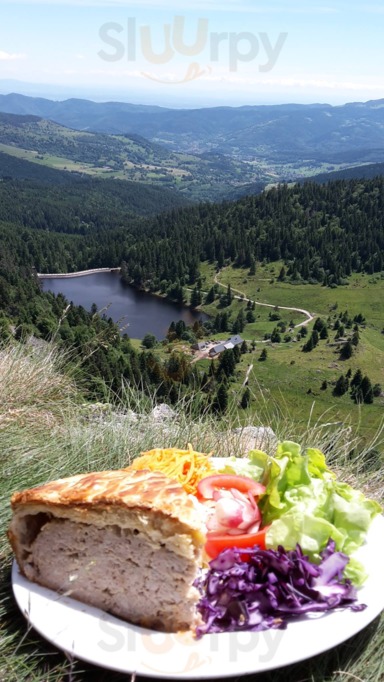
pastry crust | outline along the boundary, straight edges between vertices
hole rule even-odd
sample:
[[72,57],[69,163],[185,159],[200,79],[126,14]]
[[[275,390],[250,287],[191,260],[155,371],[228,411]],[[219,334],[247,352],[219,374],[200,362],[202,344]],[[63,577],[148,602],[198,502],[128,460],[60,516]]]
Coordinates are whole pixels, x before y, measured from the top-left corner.
[[104,509],[111,506],[124,509],[135,508],[150,509],[179,520],[197,531],[201,526],[195,506],[180,484],[158,472],[146,470],[133,471],[123,470],[109,470],[79,475],[47,483],[37,487],[14,493],[11,499],[11,505],[14,513],[22,506],[30,505],[29,514],[33,505],[43,505],[53,510],[60,507],[67,508],[70,517],[72,507],[78,507],[96,509]]
[[79,475],[47,483],[38,487],[14,493],[11,502],[14,515],[7,533],[22,574],[32,581],[103,609],[132,622],[167,631],[184,630],[194,626],[197,617],[195,605],[199,595],[193,584],[202,561],[202,553],[205,540],[205,530],[203,518],[198,507],[181,485],[158,472],[147,471],[113,470]]
[[27,515],[33,515],[45,512],[55,517],[95,524],[99,526],[115,524],[131,528],[130,517],[146,519],[149,515],[152,519],[150,527],[158,529],[168,536],[167,527],[171,528],[173,532],[184,532],[192,535],[198,544],[204,541],[203,523],[195,504],[180,484],[161,473],[147,470],[133,471],[120,469],[88,473],[48,482],[36,487],[13,493],[11,500],[13,518],[8,534],[12,546],[17,556],[17,545],[18,539],[13,531],[17,529],[17,519]]

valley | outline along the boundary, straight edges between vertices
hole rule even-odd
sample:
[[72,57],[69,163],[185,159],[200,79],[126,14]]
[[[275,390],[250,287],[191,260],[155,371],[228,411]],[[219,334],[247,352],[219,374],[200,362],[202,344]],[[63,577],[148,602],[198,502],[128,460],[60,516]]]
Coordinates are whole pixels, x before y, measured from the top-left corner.
[[[251,128],[247,155],[243,146],[231,147],[229,142],[251,116],[259,121],[273,110],[218,110],[207,114],[206,127],[201,128],[200,113],[147,110],[125,109],[126,117],[140,117],[147,135],[159,116],[165,128],[176,120],[173,143],[152,131],[152,141],[134,132],[77,130],[41,117],[44,102],[32,113],[0,113],[0,239],[2,246],[0,292],[3,308],[0,331],[8,339],[11,320],[17,322],[20,336],[27,331],[47,339],[57,325],[58,305],[49,292],[32,291],[28,273],[62,273],[101,268],[121,268],[123,287],[168,299],[170,307],[186,304],[210,316],[201,324],[182,325],[174,307],[177,330],[169,335],[165,329],[154,338],[148,326],[148,347],[134,334],[127,357],[116,339],[93,359],[88,370],[98,376],[93,389],[98,396],[103,380],[119,386],[119,368],[133,381],[143,374],[148,390],[174,401],[178,390],[187,395],[193,385],[201,397],[200,410],[217,410],[219,390],[227,394],[225,410],[234,410],[243,424],[255,408],[271,426],[286,418],[299,431],[307,422],[360,424],[361,448],[380,431],[383,411],[384,359],[384,257],[383,224],[384,196],[378,119],[379,104],[369,103],[363,108],[377,137],[377,150],[365,153],[357,135],[355,148],[327,161],[316,153],[309,162],[307,152],[287,148],[280,153],[268,134],[262,147],[254,147],[258,134]],[[220,358],[195,360],[191,346],[198,340],[225,341],[232,334],[239,334],[246,344],[230,377],[220,370]],[[84,329],[83,311],[73,314],[58,330],[62,344],[88,347],[95,335],[92,316]],[[357,401],[349,385],[358,369],[369,381],[376,394]],[[335,181],[327,184],[327,172],[308,183],[280,183],[286,175],[305,174],[326,168]],[[279,121],[284,108],[285,121],[303,122],[304,107],[272,108]],[[193,150],[184,137],[187,121],[200,129]],[[91,111],[92,103],[67,102],[67,111]],[[346,114],[346,107],[334,112],[315,107],[314,117],[321,110],[326,119]],[[340,381],[349,389],[339,392]],[[49,112],[56,117],[58,104]],[[227,145],[217,143],[219,134]],[[353,168],[361,159],[365,165]]]
[[384,160],[384,128],[382,122],[382,100],[353,103],[336,107],[325,104],[224,107],[182,110],[113,102],[100,103],[77,99],[58,101],[8,94],[0,97],[0,151],[51,168],[106,178],[135,181],[175,190],[191,200],[217,201],[237,198],[248,193],[260,192],[265,187],[277,182],[289,182],[320,175],[319,182],[338,177],[373,177],[381,173]]
[[144,183],[157,187],[176,191],[191,200],[211,200],[224,198],[228,192],[242,192],[242,186],[252,183],[261,190],[274,176],[256,163],[250,163],[215,152],[205,152],[200,155],[184,152],[173,152],[136,134],[117,135],[75,131],[48,120],[32,116],[19,116],[0,113],[0,152],[37,165],[82,176]]

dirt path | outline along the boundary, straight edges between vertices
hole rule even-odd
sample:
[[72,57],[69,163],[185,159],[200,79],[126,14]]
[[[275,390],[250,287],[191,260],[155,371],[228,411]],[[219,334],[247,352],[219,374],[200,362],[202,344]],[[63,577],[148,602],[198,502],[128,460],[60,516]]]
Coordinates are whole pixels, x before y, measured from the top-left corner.
[[[255,305],[273,308],[277,307],[281,310],[285,310],[297,312],[303,314],[307,319],[300,323],[295,325],[295,328],[303,327],[309,324],[317,315],[306,310],[301,308],[293,307],[281,306],[274,304],[261,303],[252,299],[247,298],[243,292],[235,288],[231,287],[231,291],[237,292],[238,295],[233,296],[236,298],[247,302],[251,301],[255,303]],[[214,282],[220,286],[226,288],[228,285],[223,284],[218,281],[218,272],[214,278]]]

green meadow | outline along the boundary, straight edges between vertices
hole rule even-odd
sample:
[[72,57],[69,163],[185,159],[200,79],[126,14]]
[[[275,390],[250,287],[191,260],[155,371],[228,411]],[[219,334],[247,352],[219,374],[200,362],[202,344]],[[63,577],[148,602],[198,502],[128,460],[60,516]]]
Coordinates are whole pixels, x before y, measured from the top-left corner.
[[[255,301],[255,321],[245,325],[242,336],[247,342],[249,351],[241,357],[236,378],[230,385],[230,394],[235,404],[240,401],[246,372],[252,364],[247,383],[251,393],[251,404],[248,410],[239,410],[246,422],[248,411],[258,406],[266,407],[280,419],[285,415],[293,430],[309,423],[333,424],[338,423],[358,425],[362,445],[374,439],[383,422],[384,393],[371,404],[355,405],[349,393],[337,398],[332,393],[337,379],[349,371],[353,375],[358,368],[374,383],[384,386],[384,276],[353,275],[347,285],[332,288],[308,284],[294,284],[277,280],[283,263],[275,263],[257,267],[256,276],[250,276],[248,270],[226,267],[218,274],[213,267],[206,263],[202,267],[203,290],[207,291],[215,281],[223,285],[220,290],[224,292],[229,284],[234,295]],[[347,312],[352,319],[361,313],[366,321],[359,326],[359,342],[349,360],[340,359],[340,343],[336,342],[333,326],[341,313]],[[280,306],[306,309],[316,318],[320,317],[328,324],[329,338],[321,341],[310,353],[301,350],[313,330],[314,320],[307,325],[308,335],[303,339],[298,336],[301,328],[292,328],[291,324],[298,325],[307,319],[305,315],[296,311],[282,310]],[[220,308],[217,301],[201,308],[212,315],[224,310],[230,311],[233,320],[242,306],[246,313],[246,301],[234,297],[230,308]],[[270,314],[277,312],[288,329],[281,336],[281,343],[272,343],[264,338],[271,333],[278,323],[269,319]],[[267,360],[261,361],[260,355],[264,347],[267,351]],[[377,448],[382,449],[381,436],[377,437]],[[227,338],[229,334],[216,334],[215,338]],[[345,338],[351,335],[353,329],[346,329]],[[257,303],[270,304],[273,308],[262,306]]]

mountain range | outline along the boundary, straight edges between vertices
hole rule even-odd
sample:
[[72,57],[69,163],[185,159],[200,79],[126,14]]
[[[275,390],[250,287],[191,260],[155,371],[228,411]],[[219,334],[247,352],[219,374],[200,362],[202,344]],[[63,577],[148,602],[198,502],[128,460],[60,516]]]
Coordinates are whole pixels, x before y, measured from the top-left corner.
[[[144,183],[171,190],[175,190],[193,200],[208,200],[226,198],[230,194],[242,193],[242,186],[250,182],[259,192],[273,177],[262,170],[258,164],[253,164],[215,152],[206,152],[198,155],[174,151],[134,133],[119,135],[76,130],[36,115],[0,113],[0,152],[38,165],[79,174]],[[42,172],[35,168],[37,175]]]
[[57,101],[14,94],[0,95],[0,110],[8,113],[39,116],[78,130],[87,130],[112,134],[136,134],[178,150],[199,153],[214,150],[250,160],[256,154],[273,159],[301,158],[307,156],[328,161],[340,157],[353,161],[384,161],[384,99],[333,106],[326,104],[287,104],[267,106],[220,107],[176,110],[161,107],[114,102],[97,103],[89,100],[75,99]]
[[384,99],[336,106],[326,104],[225,107],[194,109],[178,109],[114,102],[99,103],[84,99],[52,100],[14,94],[0,95],[0,151],[48,167],[90,175],[141,182],[176,190],[192,200],[216,200],[236,198],[245,194],[258,192],[272,183],[297,181],[310,176],[322,182],[332,178],[332,172],[343,178],[347,168],[350,177],[371,177],[382,172],[384,160]]

